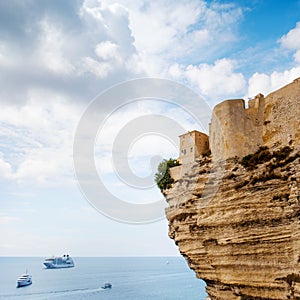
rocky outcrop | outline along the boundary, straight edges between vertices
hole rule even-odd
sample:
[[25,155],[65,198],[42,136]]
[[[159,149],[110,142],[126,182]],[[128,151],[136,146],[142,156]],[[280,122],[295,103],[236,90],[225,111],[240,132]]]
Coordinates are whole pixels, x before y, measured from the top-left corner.
[[257,299],[300,299],[300,173],[299,122],[300,93],[296,92],[295,97],[271,93],[267,98],[264,114],[265,123],[262,132],[262,143],[269,147],[262,147],[253,155],[232,158],[215,162],[212,157],[204,157],[193,164],[188,172],[168,190],[163,192],[169,205],[165,212],[169,222],[169,236],[174,240],[180,251],[198,277],[206,282],[208,296],[212,299],[236,300]]

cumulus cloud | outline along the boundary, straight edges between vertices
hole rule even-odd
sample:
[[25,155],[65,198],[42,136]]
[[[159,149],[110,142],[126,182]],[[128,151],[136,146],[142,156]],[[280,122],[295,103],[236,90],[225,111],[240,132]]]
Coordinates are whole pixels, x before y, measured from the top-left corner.
[[[184,83],[193,88],[213,104],[227,98],[247,94],[252,96],[259,92],[267,92],[290,81],[300,75],[298,66],[284,72],[275,72],[270,75],[256,73],[250,77],[248,90],[244,75],[238,70],[239,62],[232,59],[225,58],[224,51],[238,40],[236,29],[243,16],[243,10],[236,5],[200,0],[162,1],[94,0],[55,2],[29,2],[29,9],[18,1],[13,0],[6,3],[0,3],[0,16],[6,12],[11,22],[6,26],[0,26],[0,32],[3,38],[0,42],[0,118],[1,126],[0,137],[2,141],[0,151],[4,154],[0,159],[0,173],[3,178],[13,178],[21,182],[36,180],[42,184],[61,181],[61,178],[69,179],[72,173],[72,150],[73,134],[85,104],[105,89],[119,82],[141,76],[156,76],[170,78]],[[299,24],[279,41],[283,47],[295,52],[295,59],[299,62]],[[126,120],[129,114],[120,116]],[[107,113],[104,105],[102,113]],[[112,123],[112,131],[116,128]]]
[[61,29],[57,28],[54,24],[45,19],[40,23],[41,30],[41,34],[39,42],[39,46],[37,50],[37,55],[39,58],[39,63],[44,67],[54,72],[65,74],[69,74],[75,71],[75,68],[65,55],[67,51],[63,48],[67,44],[66,37],[61,31]]
[[96,45],[95,52],[98,57],[104,60],[115,59],[119,60],[119,55],[118,50],[119,46],[117,44],[113,43],[110,41],[105,41]]
[[240,94],[241,95],[245,91],[246,83],[243,73],[235,72],[235,62],[227,59],[222,59],[217,61],[211,65],[207,64],[193,65],[189,65],[186,67],[176,64],[172,65],[169,70],[169,74],[177,80],[181,80],[185,79],[203,95],[212,103],[215,103],[227,97]]
[[248,84],[248,91],[246,97],[252,98],[259,93],[266,95],[291,82],[298,77],[300,77],[300,66],[293,68],[289,70],[286,70],[282,72],[273,72],[270,74],[258,73],[254,73],[250,78]]
[[282,49],[287,49],[294,52],[295,66],[289,69],[282,71],[275,71],[270,74],[260,73],[255,73],[249,78],[248,85],[248,89],[246,97],[252,98],[259,93],[262,93],[266,95],[271,92],[291,82],[300,76],[300,22],[298,22],[295,27],[289,31],[286,35],[282,36],[279,40],[280,45]]
[[300,63],[300,23],[299,21],[296,25],[296,27],[291,30],[285,35],[280,39],[281,46],[284,48],[286,48],[295,51],[294,57],[297,62]]
[[131,58],[134,62],[129,65],[135,65],[137,70],[142,70],[151,76],[167,75],[166,72],[170,64],[177,62],[181,63],[189,57],[190,61],[198,61],[211,60],[230,43],[236,41],[235,30],[238,22],[242,16],[242,10],[234,5],[209,4],[204,1],[181,1],[177,2],[169,1],[162,1],[158,2],[145,0],[138,4],[135,2],[121,1],[127,4],[131,31],[134,38],[134,45],[138,53]]

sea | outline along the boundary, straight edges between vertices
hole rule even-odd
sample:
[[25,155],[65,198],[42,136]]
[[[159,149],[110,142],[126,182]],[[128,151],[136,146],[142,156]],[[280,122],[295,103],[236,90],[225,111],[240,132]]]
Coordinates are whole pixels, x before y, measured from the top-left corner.
[[[73,257],[75,267],[66,269],[45,269],[42,264],[44,259],[39,257],[0,257],[0,268],[1,272],[0,281],[0,299],[11,300],[44,300],[48,299],[63,300],[69,299],[76,300],[94,299],[115,300],[205,300],[206,296],[205,287],[205,283],[201,280],[197,279],[194,272],[190,270],[185,260],[181,257],[98,257],[94,258],[90,257]],[[26,272],[26,268],[32,276],[32,285],[20,288],[16,288],[16,281],[19,276]],[[112,283],[112,289],[104,289],[100,288],[107,282]]]

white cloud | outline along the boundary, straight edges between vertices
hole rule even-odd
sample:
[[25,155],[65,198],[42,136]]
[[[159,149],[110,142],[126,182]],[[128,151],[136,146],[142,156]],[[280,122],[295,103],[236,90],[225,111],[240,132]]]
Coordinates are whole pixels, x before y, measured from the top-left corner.
[[[32,44],[33,56],[28,59],[28,65],[21,60],[21,55],[12,51],[14,59],[8,60],[2,59],[10,52],[10,47],[4,41],[0,45],[0,66],[11,67],[11,62],[27,71],[33,60],[36,60],[35,73],[44,74],[50,71],[52,77],[39,78],[34,76],[34,82],[25,85],[22,104],[15,106],[1,103],[0,120],[3,124],[0,130],[0,137],[10,136],[3,156],[0,160],[0,173],[2,177],[13,178],[21,182],[36,180],[41,184],[69,179],[72,172],[72,150],[73,134],[82,111],[80,106],[75,103],[72,95],[84,88],[92,86],[90,95],[119,81],[140,75],[159,76],[173,79],[185,83],[195,89],[213,104],[230,97],[236,97],[247,93],[247,84],[242,73],[236,70],[238,62],[225,58],[216,60],[220,51],[230,43],[236,40],[235,29],[242,16],[242,9],[234,5],[194,0],[172,1],[141,1],[109,0],[104,2],[97,0],[85,0],[82,5],[76,21],[81,29],[70,34],[63,22],[54,22],[50,15],[36,22],[38,39]],[[248,95],[252,96],[260,92],[266,93],[292,80],[299,75],[299,67],[282,72],[275,72],[270,75],[255,73],[249,80]],[[117,132],[123,121],[145,113],[152,114],[155,110],[145,109],[124,114],[120,113],[105,133],[107,140]],[[283,47],[299,52],[299,24],[280,40]],[[62,83],[60,92],[56,88],[57,82]],[[111,171],[111,167],[106,163],[105,171]],[[106,153],[105,158],[110,162],[110,154]],[[47,86],[43,93],[40,85]],[[13,75],[19,73],[19,69],[15,69]],[[296,52],[295,56],[297,60],[300,54]],[[180,113],[176,113],[176,118],[180,118]],[[108,151],[107,143],[103,149]],[[61,80],[63,74],[67,80]],[[10,96],[15,91],[10,90]],[[86,96],[85,91],[82,98]]]
[[177,80],[186,80],[203,95],[212,102],[215,103],[227,97],[243,93],[246,87],[246,82],[242,73],[235,72],[235,62],[227,59],[221,59],[216,61],[213,65],[207,64],[201,64],[197,66],[193,65],[190,65],[186,67],[176,64],[172,65],[169,70],[169,74]]
[[0,110],[0,120],[1,124],[0,139],[5,159],[0,159],[0,176],[22,183],[33,183],[41,185],[65,184],[73,180],[73,171],[72,152],[73,136],[81,111],[82,107],[76,104],[72,104],[56,94],[52,94],[48,91],[31,90],[26,103],[18,106],[12,106],[1,103]]
[[[167,76],[166,72],[170,65],[177,61],[186,60],[187,56],[191,56],[192,60],[204,60],[205,58],[212,57],[219,51],[224,49],[224,45],[232,42],[236,39],[235,34],[235,28],[242,15],[242,10],[234,5],[208,4],[204,1],[195,1],[197,0],[174,2],[165,0],[159,2],[146,0],[137,2],[131,1],[119,0],[117,4],[112,0],[105,3],[101,1],[85,1],[82,10],[82,14],[86,19],[87,16],[105,24],[106,28],[110,28],[110,36],[112,41],[117,41],[120,46],[121,53],[128,53],[128,44],[127,49],[119,43],[125,40],[131,47],[131,54],[126,56],[126,62],[127,69],[138,74],[145,73],[150,76]],[[121,20],[123,24],[122,28],[127,29],[121,32]],[[110,22],[106,19],[110,14]],[[117,16],[119,17],[117,25]],[[130,29],[130,35],[127,33]]]
[[6,179],[10,179],[12,175],[12,168],[10,164],[3,159],[3,154],[0,153],[0,178]]
[[282,45],[283,46],[290,49],[299,49],[300,47],[300,22],[298,22],[295,28],[291,30],[285,35],[280,39],[280,41]]
[[278,41],[280,42],[282,47],[285,48],[296,51],[294,55],[295,60],[299,63],[300,63],[300,23],[299,21],[296,25],[296,27],[291,30]]
[[115,59],[119,60],[118,47],[119,49],[118,45],[115,44],[110,41],[105,41],[96,45],[95,52],[98,57],[104,60]]
[[52,23],[45,19],[40,23],[42,31],[40,38],[40,47],[37,54],[39,56],[40,62],[43,66],[47,68],[51,71],[64,74],[69,74],[75,70],[75,68],[69,60],[65,57],[64,48],[68,40],[66,35],[56,26]]
[[249,78],[248,85],[248,91],[245,97],[252,98],[259,93],[266,95],[278,89],[291,82],[300,76],[300,22],[298,22],[294,28],[290,30],[287,34],[283,35],[279,40],[281,50],[286,49],[294,51],[295,66],[289,69],[281,71],[275,71],[270,74],[256,72]]
[[256,73],[251,76],[248,83],[248,91],[246,97],[252,98],[259,93],[266,95],[282,87],[287,84],[292,82],[292,81],[300,76],[300,66],[293,68],[289,70],[286,70],[282,72],[274,72],[269,75],[262,73]]
[[113,67],[111,63],[104,62],[100,62],[90,57],[84,57],[82,61],[82,71],[89,72],[100,78],[104,78],[108,76],[108,75],[113,69]]

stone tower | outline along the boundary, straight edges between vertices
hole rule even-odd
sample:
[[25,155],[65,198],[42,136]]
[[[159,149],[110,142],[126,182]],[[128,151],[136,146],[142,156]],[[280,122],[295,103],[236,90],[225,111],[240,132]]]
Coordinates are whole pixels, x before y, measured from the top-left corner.
[[181,164],[184,165],[189,164],[195,162],[195,160],[205,153],[209,151],[209,139],[207,135],[201,132],[195,130],[190,132],[189,132],[179,136],[180,140],[180,155],[178,159]]
[[245,102],[243,99],[227,100],[215,106],[210,126],[209,140],[212,154],[214,160],[221,160],[237,156],[238,158],[254,152],[262,145],[262,138],[264,118],[265,97],[259,93],[256,97],[248,102],[248,108],[245,107]]
[[178,160],[182,165],[171,168],[170,171],[171,176],[175,181],[179,179],[189,170],[191,166],[196,160],[198,158],[209,151],[209,139],[207,135],[201,132],[195,130],[190,132],[189,132],[179,136],[180,140],[180,154]]

